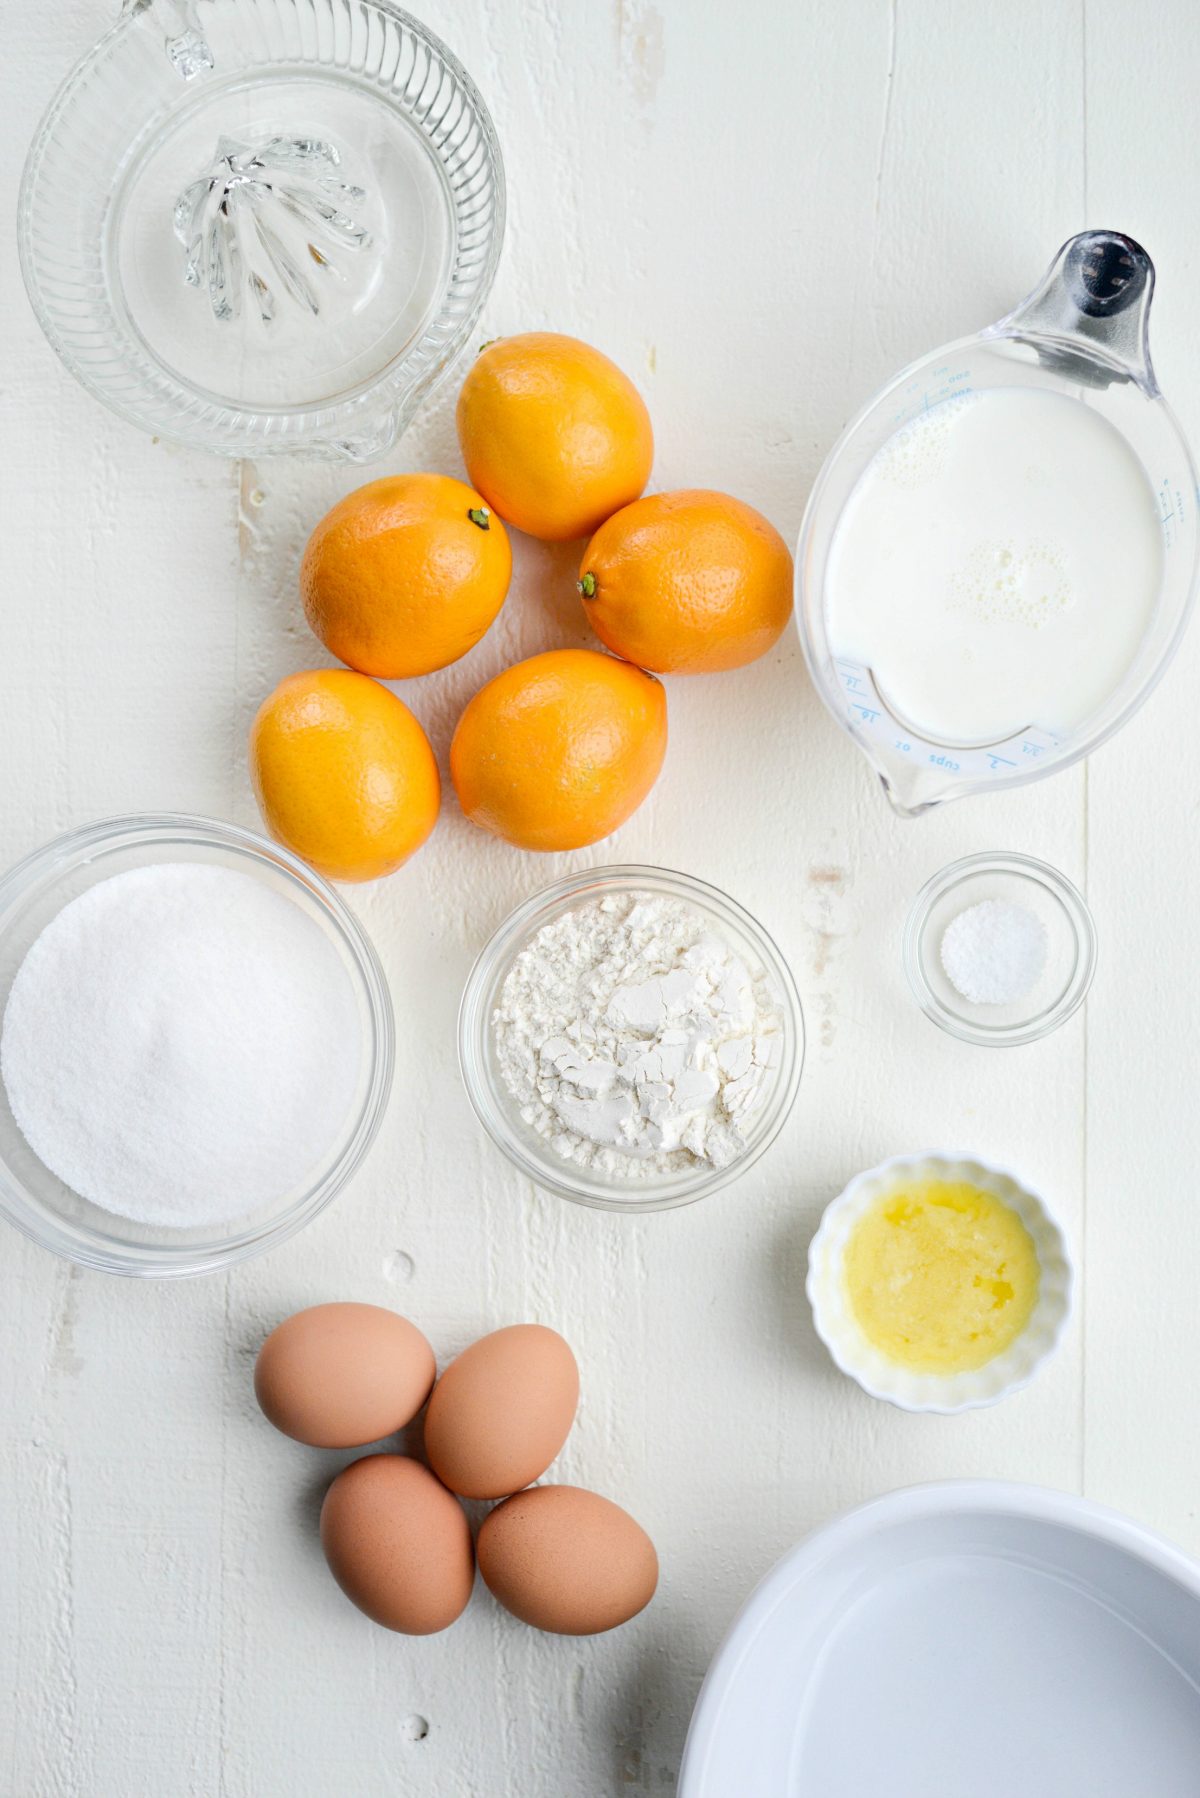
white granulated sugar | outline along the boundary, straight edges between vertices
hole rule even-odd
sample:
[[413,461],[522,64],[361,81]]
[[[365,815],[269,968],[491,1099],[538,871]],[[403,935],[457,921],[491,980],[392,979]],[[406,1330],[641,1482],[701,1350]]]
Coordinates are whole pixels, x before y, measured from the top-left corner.
[[960,912],[949,924],[942,937],[940,954],[945,973],[961,996],[976,1004],[1011,1004],[1030,993],[1044,971],[1047,955],[1047,933],[1041,918],[1022,905],[994,899],[982,901]]
[[695,909],[678,900],[647,894],[625,894],[586,901],[542,927],[515,960],[503,986],[493,1022],[500,1073],[525,1122],[576,1165],[631,1179],[684,1170],[698,1165],[727,1166],[745,1148],[745,1125],[765,1098],[780,1062],[782,1020],[765,982]]
[[85,1199],[137,1223],[181,1227],[212,1226],[284,1197],[316,1170],[346,1122],[359,1079],[360,1034],[355,995],[337,952],[316,922],[283,894],[247,873],[192,862],[136,868],[98,883],[63,908],[29,949],[11,987],[0,1040],[0,1069],[14,1118],[31,1147],[49,1169]]

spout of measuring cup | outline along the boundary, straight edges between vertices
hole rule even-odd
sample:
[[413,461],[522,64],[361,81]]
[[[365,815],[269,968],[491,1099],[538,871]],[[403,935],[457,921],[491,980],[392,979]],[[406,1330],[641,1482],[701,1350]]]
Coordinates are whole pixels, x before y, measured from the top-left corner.
[[946,790],[922,798],[914,793],[905,793],[885,775],[880,775],[880,783],[887,798],[887,802],[898,818],[916,818],[942,804],[951,796]]
[[1133,381],[1151,398],[1159,396],[1149,351],[1148,324],[1155,279],[1154,265],[1145,250],[1129,236],[1110,230],[1092,230],[1073,237],[1062,246],[1042,281],[1018,306],[983,334],[1027,341],[1044,363],[1086,386],[1105,387],[1120,381]]
[[881,753],[879,744],[867,744],[860,742],[890,806],[897,816],[908,819],[915,818],[962,794],[965,789],[962,774],[952,756],[939,757],[935,746],[924,746],[921,757]]
[[894,813],[899,817],[905,819],[915,819],[942,803],[949,795],[944,793],[938,796],[911,802],[908,796],[900,792],[886,775],[880,774],[879,779],[884,793]]

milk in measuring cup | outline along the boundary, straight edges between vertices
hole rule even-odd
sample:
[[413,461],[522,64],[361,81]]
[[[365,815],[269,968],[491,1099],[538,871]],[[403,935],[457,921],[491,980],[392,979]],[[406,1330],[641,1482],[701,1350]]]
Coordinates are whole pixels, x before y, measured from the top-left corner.
[[1149,478],[1120,431],[1081,400],[1044,389],[1014,386],[964,392],[920,414],[887,439],[863,473],[845,505],[831,544],[826,583],[827,626],[833,654],[868,667],[889,710],[916,732],[946,744],[996,743],[1031,726],[1064,735],[1093,714],[1124,678],[1150,621],[1163,575],[1161,531]]

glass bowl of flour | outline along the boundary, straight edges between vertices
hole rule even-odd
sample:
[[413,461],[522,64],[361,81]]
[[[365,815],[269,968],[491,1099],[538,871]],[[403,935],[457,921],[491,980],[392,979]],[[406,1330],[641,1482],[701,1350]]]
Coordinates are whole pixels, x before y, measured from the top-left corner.
[[253,832],[220,822],[175,815],[138,815],[93,823],[53,840],[0,877],[0,1215],[41,1245],[84,1266],[131,1276],[182,1276],[220,1269],[285,1241],[323,1210],[359,1166],[378,1130],[391,1086],[395,1028],[386,983],[374,949],[337,893],[299,859]]
[[483,949],[468,979],[459,1015],[459,1055],[466,1090],[485,1130],[521,1172],[547,1190],[587,1206],[624,1211],[659,1210],[699,1200],[744,1174],[776,1138],[796,1098],[804,1056],[804,1021],[793,975],[771,937],[745,909],[719,890],[685,874],[641,865],[582,870],[549,886],[514,910]]

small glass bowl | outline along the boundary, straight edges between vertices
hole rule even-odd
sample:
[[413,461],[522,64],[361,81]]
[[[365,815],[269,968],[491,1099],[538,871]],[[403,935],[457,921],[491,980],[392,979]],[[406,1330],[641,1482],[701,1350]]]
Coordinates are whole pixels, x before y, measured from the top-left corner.
[[[1097,939],[1093,918],[1080,892],[1062,873],[1035,858],[1017,853],[988,852],[961,858],[932,877],[918,894],[908,918],[903,941],[903,962],[912,991],[925,1014],[956,1039],[986,1046],[1012,1046],[1036,1041],[1054,1031],[1077,1011],[1086,996],[1096,967]],[[948,924],[965,909],[988,899],[1021,905],[1042,920],[1048,938],[1045,968],[1027,996],[1011,1004],[977,1004],[961,996],[950,980],[941,962],[941,943]]]
[[46,1168],[22,1137],[0,1083],[0,1214],[33,1241],[83,1266],[111,1273],[147,1277],[179,1277],[214,1271],[254,1256],[292,1237],[326,1207],[358,1168],[377,1133],[390,1091],[394,1059],[394,1020],[385,977],[372,945],[336,892],[298,858],[257,834],[226,823],[182,815],[146,813],[99,821],[60,836],[19,862],[0,879],[0,1016],[15,976],[31,944],[62,907],[92,885],[133,868],[163,861],[195,861],[250,873],[284,894],[318,924],[339,954],[354,989],[361,1019],[362,1047],[358,1093],[343,1131],[303,1190],[295,1190],[233,1224],[184,1229],[144,1225],[119,1217],[81,1198]]
[[[803,1015],[795,981],[781,953],[761,925],[735,901],[712,886],[683,873],[637,865],[618,865],[574,873],[542,890],[512,912],[481,951],[468,978],[460,1008],[458,1034],[460,1067],[471,1104],[489,1136],[524,1175],[558,1196],[595,1208],[638,1213],[678,1207],[705,1197],[744,1174],[776,1138],[793,1105],[800,1082],[804,1053]],[[681,901],[713,922],[714,929],[756,970],[765,972],[782,1017],[783,1055],[767,1097],[748,1123],[746,1150],[722,1169],[701,1165],[672,1174],[627,1181],[568,1163],[522,1119],[497,1066],[492,1021],[502,987],[514,960],[542,927],[591,897],[633,892],[656,894]]]

